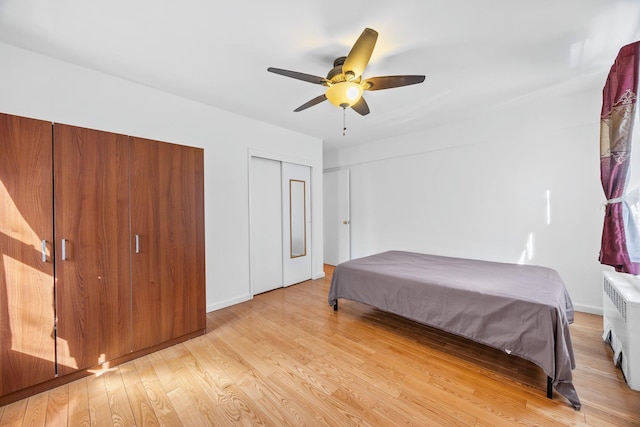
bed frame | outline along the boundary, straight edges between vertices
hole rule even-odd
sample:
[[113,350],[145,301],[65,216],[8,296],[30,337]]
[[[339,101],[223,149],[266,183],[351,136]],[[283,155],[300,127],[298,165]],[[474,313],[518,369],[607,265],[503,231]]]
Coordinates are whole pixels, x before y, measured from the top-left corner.
[[[553,395],[553,379],[549,376],[547,376],[547,383],[546,394],[547,398],[552,399]],[[338,311],[338,301],[336,300],[333,305],[333,309],[334,311]]]
[[547,397],[552,399],[554,387],[577,410],[581,405],[573,384],[571,372],[575,363],[568,324],[573,323],[573,305],[563,283],[555,270],[543,267],[490,262],[398,251],[390,251],[341,263],[334,270],[328,297],[329,304],[337,311],[339,298],[360,302],[498,349],[530,361],[541,367],[547,375]]
[[[547,383],[546,394],[547,398],[552,399],[553,393],[553,379],[549,376],[547,376]],[[334,311],[338,311],[338,302],[337,299],[333,305],[333,309]]]

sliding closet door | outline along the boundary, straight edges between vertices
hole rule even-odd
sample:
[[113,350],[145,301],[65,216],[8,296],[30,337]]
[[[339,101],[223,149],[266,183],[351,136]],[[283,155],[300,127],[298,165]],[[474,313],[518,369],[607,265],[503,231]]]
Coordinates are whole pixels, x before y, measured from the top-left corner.
[[131,196],[132,258],[133,350],[139,350],[192,333],[205,330],[205,264],[204,241],[204,166],[202,149],[131,137],[130,141],[131,157]]
[[282,181],[283,261],[283,285],[287,286],[311,279],[312,274],[311,253],[311,226],[310,167],[301,165],[282,162]]
[[51,122],[42,121],[0,114],[0,396],[53,378],[55,374],[54,310],[52,242],[53,238]]
[[93,367],[130,352],[131,336],[128,201],[128,136],[65,125],[54,124],[54,168],[56,275],[58,334],[57,338],[59,373],[63,375],[81,369]]
[[281,191],[281,165],[279,161],[251,156],[250,173],[250,258],[251,290],[253,295],[283,287],[282,242],[282,214]]

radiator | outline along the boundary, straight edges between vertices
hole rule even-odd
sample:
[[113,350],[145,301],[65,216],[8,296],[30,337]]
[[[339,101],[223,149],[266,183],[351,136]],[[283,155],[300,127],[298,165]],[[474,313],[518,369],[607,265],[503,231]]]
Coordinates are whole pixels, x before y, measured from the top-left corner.
[[628,274],[613,272],[603,272],[603,339],[610,344],[614,352],[613,362],[620,366],[628,385],[635,390],[640,390],[640,278]]

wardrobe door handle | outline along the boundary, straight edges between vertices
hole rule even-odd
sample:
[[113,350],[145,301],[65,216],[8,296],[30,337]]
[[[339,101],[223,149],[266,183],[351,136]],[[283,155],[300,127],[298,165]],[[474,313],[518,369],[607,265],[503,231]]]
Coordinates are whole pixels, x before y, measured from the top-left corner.
[[47,262],[46,251],[46,240],[42,240],[41,252],[42,256],[42,262],[45,263]]
[[136,254],[140,253],[140,237],[137,233],[135,236],[135,252]]
[[61,253],[62,261],[66,260],[67,259],[66,254],[66,239],[62,239],[61,249]]

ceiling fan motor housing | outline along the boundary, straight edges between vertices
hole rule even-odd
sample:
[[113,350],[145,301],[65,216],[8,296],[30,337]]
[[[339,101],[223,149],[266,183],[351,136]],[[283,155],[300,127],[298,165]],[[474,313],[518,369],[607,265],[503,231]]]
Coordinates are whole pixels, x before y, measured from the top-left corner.
[[329,72],[326,78],[331,81],[335,83],[346,81],[345,75],[343,73],[343,65],[346,58],[343,56],[336,59],[333,64],[334,66]]

